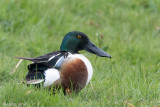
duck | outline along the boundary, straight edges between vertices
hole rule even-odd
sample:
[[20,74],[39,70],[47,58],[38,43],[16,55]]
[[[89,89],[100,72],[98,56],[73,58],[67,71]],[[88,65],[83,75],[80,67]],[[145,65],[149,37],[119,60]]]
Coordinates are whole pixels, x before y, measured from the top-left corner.
[[111,56],[107,53],[101,49],[97,47],[94,43],[91,42],[87,35],[79,31],[71,31],[65,35],[62,41],[59,51],[55,51],[35,58],[15,57],[15,58],[32,61],[32,63],[28,65],[28,72],[26,76],[25,75],[25,80],[27,85],[35,85],[42,84],[44,88],[55,89],[63,89],[65,93],[67,90],[71,90],[75,92],[78,92],[88,85],[92,77],[93,73],[93,69],[90,61],[83,55],[78,52],[81,50],[85,50],[91,53],[101,57],[106,57],[111,58]]

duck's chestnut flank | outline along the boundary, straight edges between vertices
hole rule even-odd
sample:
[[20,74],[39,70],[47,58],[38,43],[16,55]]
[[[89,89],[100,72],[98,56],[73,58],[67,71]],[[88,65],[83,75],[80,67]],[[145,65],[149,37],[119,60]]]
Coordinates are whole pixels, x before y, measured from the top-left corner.
[[62,77],[61,83],[64,89],[72,89],[78,91],[76,90],[81,90],[86,84],[88,78],[88,74],[86,66],[82,60],[77,58],[78,59],[73,59],[73,60],[63,64],[62,67],[61,71],[60,69],[60,73],[61,79]]

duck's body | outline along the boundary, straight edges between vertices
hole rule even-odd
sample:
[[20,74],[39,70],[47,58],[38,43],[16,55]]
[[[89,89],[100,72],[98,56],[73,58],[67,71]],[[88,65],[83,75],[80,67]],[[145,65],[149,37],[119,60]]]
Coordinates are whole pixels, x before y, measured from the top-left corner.
[[[84,49],[90,52],[98,55],[104,57],[110,57],[108,54],[98,48],[92,43],[91,43],[86,35],[80,32],[69,32],[65,37],[62,43],[61,47],[61,51],[58,51],[54,52],[35,58],[31,58],[15,57],[22,59],[29,60],[33,62],[32,64],[28,65],[28,73],[26,76],[26,83],[29,84],[36,84],[43,83],[44,88],[45,87],[50,87],[57,88],[62,87],[64,90],[69,89],[76,91],[80,90],[86,86],[92,78],[93,72],[92,66],[90,62],[86,57],[81,54],[78,53],[78,51]],[[76,45],[70,43],[71,42],[76,43]],[[77,42],[81,43],[77,45]],[[74,37],[77,37],[77,40]],[[79,42],[78,40],[82,40]],[[73,34],[75,35],[70,35]],[[75,39],[74,41],[72,40]]]
[[[43,82],[44,87],[51,87],[51,86],[55,87],[59,87],[59,86],[64,88],[64,90],[69,88],[69,89],[73,88],[73,90],[77,90],[81,89],[86,85],[88,84],[92,77],[93,71],[90,61],[84,56],[81,54],[72,54],[68,52],[60,51],[51,53],[49,53],[53,55],[47,56],[49,55],[44,55],[44,56],[32,59],[28,59],[27,57],[27,60],[35,61],[35,63],[30,64],[28,67],[29,72],[28,73],[26,76],[26,83],[29,84],[37,84]],[[37,74],[37,78],[35,80],[35,78]],[[72,80],[72,84],[71,82]]]

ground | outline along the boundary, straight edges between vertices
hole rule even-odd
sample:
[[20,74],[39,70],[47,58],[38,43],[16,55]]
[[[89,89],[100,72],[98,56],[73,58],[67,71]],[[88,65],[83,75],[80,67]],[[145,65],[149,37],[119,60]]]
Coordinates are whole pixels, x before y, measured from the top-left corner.
[[[34,0],[30,1],[28,0],[0,0],[0,80],[0,105],[5,106],[25,106],[29,107],[36,106],[58,106],[62,107],[66,106],[87,107],[95,106],[96,107],[117,106],[121,107],[124,106],[151,107],[156,107],[160,106],[160,48],[160,0],[83,0],[85,1],[79,0]],[[31,62],[27,61],[23,61],[15,72],[12,73],[19,60],[12,58],[16,56],[27,57],[35,57],[54,51],[59,50],[61,42],[65,34],[70,31],[81,31],[88,35],[91,41],[98,46],[111,55],[113,59],[99,57],[84,51],[79,52],[83,54],[91,61],[94,70],[94,74],[90,84],[77,94],[73,94],[69,96],[62,95],[62,92],[53,95],[52,92],[45,89],[36,89],[33,87],[28,87],[20,82],[25,76],[27,72],[27,65]]]

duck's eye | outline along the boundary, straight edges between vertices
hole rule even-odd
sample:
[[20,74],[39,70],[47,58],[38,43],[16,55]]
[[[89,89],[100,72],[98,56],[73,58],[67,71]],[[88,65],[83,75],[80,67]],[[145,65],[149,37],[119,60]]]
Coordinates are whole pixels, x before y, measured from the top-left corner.
[[76,36],[80,39],[81,39],[81,35]]

